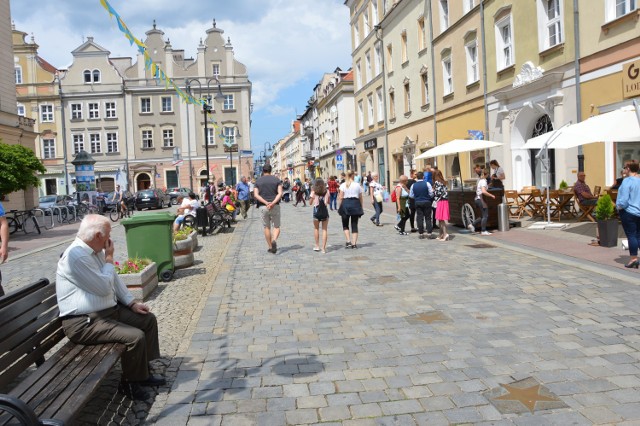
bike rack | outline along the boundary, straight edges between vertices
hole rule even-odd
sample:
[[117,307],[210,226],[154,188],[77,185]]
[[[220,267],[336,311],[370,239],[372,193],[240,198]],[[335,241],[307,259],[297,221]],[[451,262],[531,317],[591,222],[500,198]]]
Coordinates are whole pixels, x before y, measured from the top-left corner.
[[[51,208],[53,212],[53,213],[57,214],[58,218],[57,217],[58,223],[70,223],[69,218],[69,211],[67,207],[68,206],[52,206]],[[64,216],[63,214],[64,211]]]
[[38,224],[46,229],[52,229],[54,226],[53,213],[52,213],[50,208],[46,209],[46,210],[50,212],[50,226],[47,226],[46,220],[47,216],[44,209],[36,208],[32,209],[34,216],[38,222]]
[[[74,205],[68,205],[64,207],[66,207],[68,211],[70,216],[69,217],[68,223],[71,223],[71,220],[73,220],[73,222],[76,222],[78,219],[77,212],[78,214],[77,207]],[[73,219],[71,219],[71,215],[72,215]]]

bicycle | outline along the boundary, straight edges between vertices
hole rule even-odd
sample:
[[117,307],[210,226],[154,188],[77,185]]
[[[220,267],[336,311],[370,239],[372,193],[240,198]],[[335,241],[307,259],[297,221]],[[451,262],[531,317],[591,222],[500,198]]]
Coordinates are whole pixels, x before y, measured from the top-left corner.
[[82,219],[85,216],[89,214],[99,214],[100,212],[98,206],[84,202],[81,202],[77,207],[77,216]]
[[119,202],[115,204],[115,209],[112,209],[109,214],[111,221],[116,222],[121,218],[126,217],[131,217],[133,214],[133,209],[129,205],[123,213],[122,211],[122,207],[120,202]]
[[41,230],[36,218],[32,210],[26,211],[11,210],[10,213],[12,213],[14,217],[7,217],[10,234],[14,234],[16,231],[21,229],[26,234],[33,232],[35,229],[41,235]]

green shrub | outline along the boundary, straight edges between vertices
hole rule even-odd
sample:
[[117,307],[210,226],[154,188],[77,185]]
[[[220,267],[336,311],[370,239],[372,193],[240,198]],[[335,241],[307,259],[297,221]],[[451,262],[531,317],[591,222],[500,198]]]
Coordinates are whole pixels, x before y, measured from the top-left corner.
[[562,190],[566,190],[568,187],[568,185],[566,181],[562,180],[559,185],[559,189]]
[[187,239],[189,235],[193,232],[193,228],[189,226],[184,226],[183,228],[174,233],[174,237],[173,238],[174,242],[183,240]]
[[607,220],[612,218],[614,211],[614,205],[611,198],[607,193],[598,199],[595,210],[595,216],[597,220],[602,221]]

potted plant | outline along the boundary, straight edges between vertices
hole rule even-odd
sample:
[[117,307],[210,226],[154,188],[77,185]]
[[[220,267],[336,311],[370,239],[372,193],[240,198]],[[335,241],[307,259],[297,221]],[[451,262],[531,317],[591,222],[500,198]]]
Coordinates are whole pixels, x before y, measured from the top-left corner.
[[599,198],[595,210],[595,216],[597,223],[600,246],[605,247],[617,247],[618,229],[618,220],[613,218],[614,212],[614,205],[609,195],[605,194]]
[[562,180],[559,185],[559,190],[562,191],[566,191],[568,187],[568,185],[566,181],[564,180]]
[[183,228],[174,233],[173,241],[174,249],[174,267],[177,269],[187,267],[193,265],[194,261],[193,248],[193,240],[190,236],[193,231],[192,227],[183,227]]
[[122,281],[136,298],[144,300],[158,285],[157,264],[149,259],[133,258],[128,258],[124,263],[115,262],[114,266]]

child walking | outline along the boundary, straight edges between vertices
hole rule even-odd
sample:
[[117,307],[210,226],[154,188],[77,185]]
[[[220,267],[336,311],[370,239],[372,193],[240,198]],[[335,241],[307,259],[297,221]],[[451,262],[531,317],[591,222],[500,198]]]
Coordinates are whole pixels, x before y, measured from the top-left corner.
[[[313,208],[313,218],[315,245],[313,251],[320,251],[326,254],[326,250],[328,234],[327,227],[328,229],[329,215],[327,205],[329,202],[330,196],[325,183],[322,179],[319,178],[315,180],[310,196],[310,204]],[[320,248],[320,228],[320,224],[322,224],[322,245]]]

